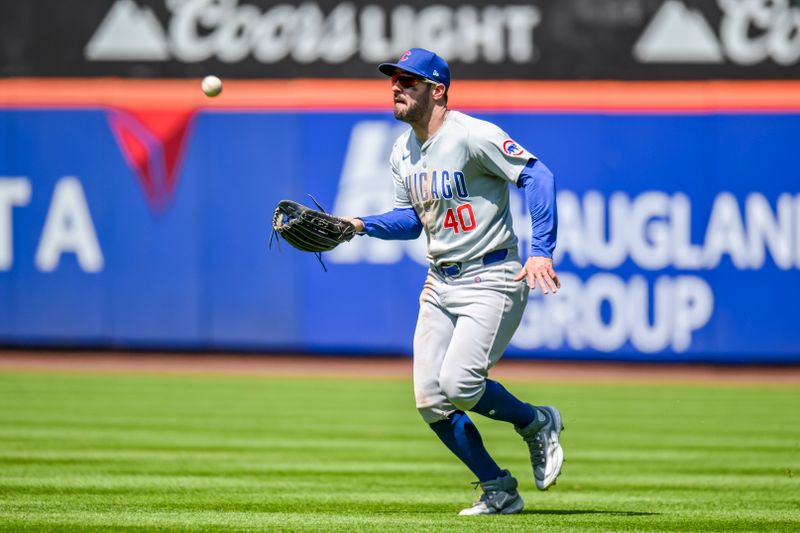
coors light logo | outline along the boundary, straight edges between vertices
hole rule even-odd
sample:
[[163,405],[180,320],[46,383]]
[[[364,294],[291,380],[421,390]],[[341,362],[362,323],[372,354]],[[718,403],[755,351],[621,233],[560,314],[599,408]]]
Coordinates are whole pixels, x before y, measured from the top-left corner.
[[722,63],[728,60],[736,64],[745,66],[758,64],[770,60],[779,65],[792,65],[800,62],[800,6],[792,3],[788,0],[717,0],[722,15],[717,36],[700,10],[688,7],[682,0],[667,0],[662,4],[634,47],[634,57],[642,63]]
[[169,18],[164,27],[150,8],[138,5],[134,0],[117,0],[85,47],[84,57],[91,61],[163,61],[176,60],[187,63],[216,60],[226,63],[238,63],[252,58],[261,63],[274,63],[288,59],[303,64],[317,62],[337,64],[353,59],[369,62],[382,61],[416,45],[434,49],[443,56],[468,63],[480,61],[491,63],[532,63],[539,57],[534,45],[534,31],[541,21],[540,9],[531,5],[482,6],[466,5],[455,7],[433,4],[418,8],[407,5],[357,5],[345,2],[326,12],[316,3],[276,4],[264,8],[237,0],[165,0]]

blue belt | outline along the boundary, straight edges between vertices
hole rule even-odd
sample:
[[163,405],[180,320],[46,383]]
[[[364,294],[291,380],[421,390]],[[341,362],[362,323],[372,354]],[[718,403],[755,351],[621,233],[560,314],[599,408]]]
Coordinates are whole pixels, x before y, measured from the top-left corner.
[[[438,266],[438,270],[443,274],[450,277],[458,276],[462,272],[463,262],[445,262]],[[508,249],[498,249],[487,254],[478,260],[482,262],[484,266],[499,262],[505,259],[508,255]]]

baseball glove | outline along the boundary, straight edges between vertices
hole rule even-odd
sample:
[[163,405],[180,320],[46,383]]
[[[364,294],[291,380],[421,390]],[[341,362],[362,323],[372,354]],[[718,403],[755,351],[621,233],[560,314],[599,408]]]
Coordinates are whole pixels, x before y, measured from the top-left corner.
[[279,235],[295,248],[301,251],[319,254],[333,249],[340,244],[351,240],[356,233],[355,226],[350,222],[340,218],[329,215],[312,197],[319,210],[312,209],[291,200],[283,200],[279,202],[275,210],[272,222],[273,231]]

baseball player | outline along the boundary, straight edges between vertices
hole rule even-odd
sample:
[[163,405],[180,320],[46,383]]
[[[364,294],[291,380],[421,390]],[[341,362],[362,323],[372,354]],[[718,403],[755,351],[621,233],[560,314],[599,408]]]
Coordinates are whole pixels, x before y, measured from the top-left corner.
[[[544,294],[555,293],[561,285],[551,263],[557,226],[554,179],[547,167],[497,126],[447,108],[450,68],[443,58],[430,51],[416,47],[404,53],[397,63],[381,63],[378,70],[390,77],[395,118],[412,126],[394,144],[390,160],[394,184],[394,210],[380,215],[349,218],[358,233],[383,239],[416,239],[424,229],[428,242],[429,269],[420,298],[420,309],[415,333],[413,373],[416,404],[420,414],[445,445],[476,475],[484,492],[474,505],[461,511],[460,515],[513,514],[523,510],[523,501],[517,490],[518,483],[508,470],[501,469],[488,453],[468,411],[513,424],[528,446],[537,489],[545,490],[555,483],[564,461],[559,439],[562,428],[561,414],[554,406],[537,407],[519,400],[497,382],[487,378],[489,369],[499,360],[521,320],[529,292],[538,286]],[[520,261],[509,206],[509,183],[524,188],[532,223],[531,253],[523,266]]]

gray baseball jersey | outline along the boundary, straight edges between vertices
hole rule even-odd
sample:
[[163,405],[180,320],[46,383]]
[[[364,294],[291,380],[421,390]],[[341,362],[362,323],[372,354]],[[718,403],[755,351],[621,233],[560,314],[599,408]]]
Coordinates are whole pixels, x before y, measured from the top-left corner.
[[455,111],[449,111],[443,124],[427,141],[421,144],[411,128],[395,142],[390,159],[395,188],[394,208],[414,207],[423,225],[428,241],[428,260],[436,266],[444,262],[466,261],[478,258],[493,250],[515,248],[517,243],[509,207],[509,183],[515,183],[526,164],[535,157],[513,140],[496,125]]

